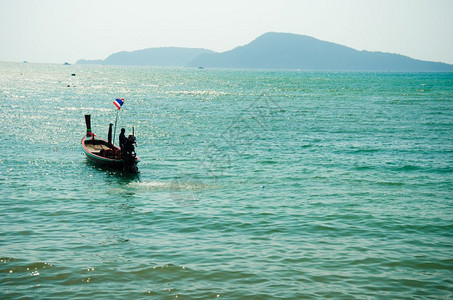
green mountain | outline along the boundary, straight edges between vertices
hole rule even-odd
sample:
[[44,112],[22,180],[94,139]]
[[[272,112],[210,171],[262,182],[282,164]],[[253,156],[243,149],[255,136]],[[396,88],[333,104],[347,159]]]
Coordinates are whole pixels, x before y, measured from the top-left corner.
[[129,52],[124,51],[112,54],[104,60],[81,60],[77,61],[77,64],[91,64],[114,65],[150,66],[185,66],[194,59],[200,55],[206,53],[213,53],[213,51],[205,49],[193,48],[167,47],[163,47],[161,48],[151,48]]
[[449,72],[453,71],[453,66],[444,63],[430,62],[413,59],[402,55],[379,52],[360,51],[334,43],[322,41],[308,36],[285,33],[274,33],[270,32],[263,35],[246,45],[221,53],[206,53],[199,56],[188,64],[193,67],[197,66],[219,68],[241,68],[264,69],[291,69],[314,70],[338,70],[387,71],[444,71]]

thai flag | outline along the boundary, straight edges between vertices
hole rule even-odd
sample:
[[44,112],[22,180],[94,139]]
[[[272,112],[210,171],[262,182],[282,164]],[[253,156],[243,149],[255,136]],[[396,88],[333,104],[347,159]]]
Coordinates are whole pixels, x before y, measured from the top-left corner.
[[120,99],[115,99],[113,102],[113,104],[118,108],[116,109],[120,110],[124,102],[124,99],[122,98]]

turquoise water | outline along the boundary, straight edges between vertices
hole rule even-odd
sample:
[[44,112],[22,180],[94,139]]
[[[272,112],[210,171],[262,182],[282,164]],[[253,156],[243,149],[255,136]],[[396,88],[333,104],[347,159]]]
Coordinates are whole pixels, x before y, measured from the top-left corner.
[[[1,156],[0,161],[0,298],[104,299],[179,298],[188,299],[357,298],[452,298],[453,291],[453,74],[407,73],[342,73],[177,69],[93,66],[72,66],[0,63]],[[109,123],[115,120],[115,108],[112,102],[117,96],[126,99],[117,124],[130,134],[133,125],[137,137],[140,175],[136,177],[101,169],[89,163],[81,152],[80,141],[85,132],[84,114],[92,114],[92,129],[97,135],[106,136]]]

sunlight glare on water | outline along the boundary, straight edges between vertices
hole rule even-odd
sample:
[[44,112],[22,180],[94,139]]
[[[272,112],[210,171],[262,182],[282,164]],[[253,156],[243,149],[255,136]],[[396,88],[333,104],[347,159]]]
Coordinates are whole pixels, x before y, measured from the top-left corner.
[[[0,235],[0,296],[8,299],[43,298],[189,298],[209,299],[310,298],[448,298],[452,296],[452,232],[453,75],[438,73],[346,73],[189,69],[0,63],[1,126],[0,190],[1,194]],[[80,141],[85,133],[84,114],[91,114],[93,131],[104,138],[116,112],[113,101],[118,96],[126,99],[119,115],[118,125],[136,133],[140,175],[132,176],[90,165],[82,153]]]

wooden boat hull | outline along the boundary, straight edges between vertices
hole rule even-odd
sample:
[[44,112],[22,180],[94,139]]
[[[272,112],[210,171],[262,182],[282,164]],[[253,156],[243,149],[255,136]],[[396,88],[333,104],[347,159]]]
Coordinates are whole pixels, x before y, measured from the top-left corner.
[[122,158],[120,154],[121,152],[120,148],[116,146],[112,148],[107,141],[100,138],[93,134],[93,136],[91,137],[84,136],[81,141],[82,148],[88,159],[92,162],[102,167],[110,168],[131,173],[138,173],[137,163],[139,162],[139,157],[128,158]]

